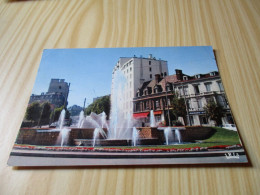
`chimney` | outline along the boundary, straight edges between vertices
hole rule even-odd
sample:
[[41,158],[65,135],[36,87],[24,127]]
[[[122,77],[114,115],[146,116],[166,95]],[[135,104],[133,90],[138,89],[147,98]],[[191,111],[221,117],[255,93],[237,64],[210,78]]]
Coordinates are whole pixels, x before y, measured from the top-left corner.
[[152,59],[152,54],[149,54],[149,59]]
[[160,74],[155,74],[155,78],[156,84],[158,83],[160,78]]
[[183,75],[182,70],[176,69],[175,69],[177,80],[183,80]]

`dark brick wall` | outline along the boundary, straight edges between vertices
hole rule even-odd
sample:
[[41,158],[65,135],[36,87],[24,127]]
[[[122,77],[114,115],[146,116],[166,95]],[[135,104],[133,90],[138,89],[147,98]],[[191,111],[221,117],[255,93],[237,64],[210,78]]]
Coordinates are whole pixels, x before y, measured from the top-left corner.
[[[57,145],[57,140],[60,132],[37,132],[37,129],[21,128],[18,134],[16,141],[17,144],[43,145],[49,146],[52,145]],[[196,140],[203,140],[208,138],[212,136],[216,132],[214,128],[208,127],[186,127],[186,130],[180,130],[181,137],[183,142],[193,142]],[[159,138],[156,140],[159,140],[158,144],[163,144],[165,141],[164,134],[163,130],[157,130],[157,128],[145,127],[139,127],[139,138],[145,139]],[[74,128],[69,132],[68,145],[74,145],[74,139],[92,139],[93,137],[94,129],[87,128],[83,129]],[[99,135],[98,139],[103,139],[102,135]],[[107,132],[106,128],[104,131]]]
[[[52,145],[56,145],[56,140],[58,139],[59,133],[60,132],[37,132],[37,129],[25,129],[21,128],[19,132],[15,143],[20,144],[38,145],[44,145],[48,146]],[[45,128],[44,130],[46,130]]]
[[186,130],[180,131],[182,137],[182,141],[185,142],[194,142],[196,140],[202,140],[210,138],[216,131],[216,130],[210,127],[186,127]]
[[[195,142],[195,140],[202,140],[207,139],[210,137],[215,133],[215,129],[214,129],[210,127],[186,127],[186,130],[180,130],[180,132],[182,139],[183,142]],[[157,138],[163,143],[165,142],[164,131],[162,130],[157,130],[157,128],[147,127],[139,127],[138,130],[140,130],[139,133],[139,137],[142,138]]]
[[[19,132],[15,143],[20,144],[39,145],[51,146],[52,145],[57,145],[57,141],[59,134],[59,132],[37,132],[38,129],[35,129],[21,128]],[[80,129],[74,128],[76,129],[71,129],[71,130],[68,135],[69,136],[68,141],[68,145],[74,145],[74,139],[92,139],[93,137],[94,129]],[[103,139],[103,138],[100,134],[98,138],[99,139]],[[40,129],[43,130],[54,130],[52,129]],[[106,128],[104,131],[107,132]]]

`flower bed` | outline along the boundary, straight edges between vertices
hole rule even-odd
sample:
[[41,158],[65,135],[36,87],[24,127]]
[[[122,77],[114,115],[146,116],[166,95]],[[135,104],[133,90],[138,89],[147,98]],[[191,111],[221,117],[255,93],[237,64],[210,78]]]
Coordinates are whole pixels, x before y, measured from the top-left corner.
[[71,147],[45,146],[41,146],[23,145],[15,144],[14,147],[16,149],[40,150],[55,151],[61,151],[90,152],[125,152],[123,153],[132,152],[139,152],[143,153],[152,152],[196,152],[200,151],[221,150],[229,150],[238,149],[242,148],[241,144],[233,145],[220,145],[208,147],[202,147],[182,148],[178,149],[174,148],[111,148],[104,148],[84,147]]

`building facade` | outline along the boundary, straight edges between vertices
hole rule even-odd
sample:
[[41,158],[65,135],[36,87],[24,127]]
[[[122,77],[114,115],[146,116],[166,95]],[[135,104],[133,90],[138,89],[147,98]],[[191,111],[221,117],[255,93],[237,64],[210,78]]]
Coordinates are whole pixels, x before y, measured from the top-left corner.
[[[145,82],[136,92],[136,96],[133,101],[134,103],[134,117],[138,119],[144,124],[148,124],[149,120],[150,110],[153,110],[157,124],[158,125],[172,125],[172,120],[179,120],[182,124],[189,125],[215,125],[215,122],[209,119],[206,115],[204,108],[210,100],[223,107],[223,113],[222,124],[233,123],[233,121],[229,106],[227,102],[222,83],[219,75],[217,71],[211,72],[207,74],[199,74],[191,76],[183,74],[181,70],[176,70],[176,74],[161,78],[158,74],[155,80]],[[177,118],[173,115],[171,110],[173,109],[171,104],[174,94],[178,94],[179,97],[184,99],[187,116],[186,118],[180,117]]]
[[66,106],[67,104],[67,100],[69,92],[69,84],[63,79],[51,79],[51,83],[50,81],[48,92],[44,93],[44,92],[39,95],[32,94],[30,98],[29,103],[30,104],[34,102],[40,102],[38,103],[48,102],[54,106],[52,107],[60,107],[64,105]]
[[[133,114],[133,98],[135,97],[135,93],[140,85],[147,81],[155,79],[155,74],[159,74],[163,77],[168,75],[168,68],[167,61],[161,60],[162,59],[157,59],[150,54],[148,58],[142,57],[121,57],[115,66],[112,73],[112,81],[111,98],[113,102],[113,100],[118,82],[122,82],[125,86],[121,93],[123,99],[124,99],[122,107],[123,112],[125,117],[128,113]],[[118,79],[120,75],[124,77],[124,81]]]
[[177,82],[177,78],[176,75],[172,75],[163,77],[157,73],[154,80],[148,81],[143,83],[136,93],[136,96],[133,100],[134,104],[134,112],[133,114],[134,118],[139,120],[143,124],[141,125],[149,126],[150,120],[150,111],[152,110],[155,117],[155,122],[159,125],[169,125],[173,119],[172,112],[171,100],[173,97],[173,92],[172,83]]
[[181,71],[181,79],[177,82],[173,83],[174,92],[180,94],[180,97],[184,98],[186,102],[187,112],[188,110],[187,122],[191,125],[215,125],[215,122],[209,119],[206,115],[205,107],[208,103],[213,102],[222,107],[223,111],[222,124],[234,123],[231,113],[230,109],[219,74],[216,70],[207,74],[199,74],[191,76],[186,75],[182,75]]

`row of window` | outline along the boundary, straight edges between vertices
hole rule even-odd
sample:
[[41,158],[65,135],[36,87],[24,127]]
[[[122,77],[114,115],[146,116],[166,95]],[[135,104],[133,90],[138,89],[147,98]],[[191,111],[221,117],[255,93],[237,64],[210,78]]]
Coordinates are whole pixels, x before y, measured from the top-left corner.
[[[210,72],[210,76],[216,76],[216,72]],[[197,75],[195,75],[196,80],[197,79],[201,78],[201,75],[199,74]],[[183,76],[183,80],[188,80],[188,76]]]
[[[188,95],[188,86],[184,86],[182,87],[178,87],[179,92],[181,95],[185,94],[183,95]],[[210,82],[206,82],[208,83],[204,83],[206,90],[206,92],[211,92],[212,90],[212,83]],[[194,93],[196,94],[200,94],[201,91],[200,90],[199,84],[195,85],[193,85]],[[217,83],[220,91],[224,91],[224,89],[222,84],[219,80]]]
[[[202,98],[199,98],[195,100],[192,100],[190,99],[186,101],[187,103],[188,110],[189,109],[195,109],[195,105],[196,105],[198,109],[202,109],[205,105],[211,102],[215,102],[216,101],[212,98],[214,97],[209,97],[211,98],[206,98],[206,102],[204,102]],[[222,96],[217,96],[217,102],[222,106],[225,108],[229,105],[228,104],[226,98]]]
[[[167,76],[167,73],[165,72],[163,73],[161,73],[161,77]],[[154,78],[152,76],[152,74],[150,74],[150,79]],[[150,67],[150,71],[151,73],[151,68]]]

